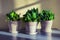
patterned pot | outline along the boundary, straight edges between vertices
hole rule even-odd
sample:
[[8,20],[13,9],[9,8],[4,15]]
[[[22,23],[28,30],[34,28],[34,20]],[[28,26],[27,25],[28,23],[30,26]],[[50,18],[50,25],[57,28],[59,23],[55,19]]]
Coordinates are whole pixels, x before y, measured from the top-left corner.
[[32,35],[36,34],[37,32],[36,33],[37,26],[37,22],[26,22],[26,33]]

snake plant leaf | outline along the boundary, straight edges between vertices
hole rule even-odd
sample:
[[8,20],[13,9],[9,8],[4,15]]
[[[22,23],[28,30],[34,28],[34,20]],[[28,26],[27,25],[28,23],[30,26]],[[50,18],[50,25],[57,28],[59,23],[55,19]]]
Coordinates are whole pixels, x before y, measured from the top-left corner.
[[36,13],[34,12],[32,12],[32,17],[35,18],[36,18]]

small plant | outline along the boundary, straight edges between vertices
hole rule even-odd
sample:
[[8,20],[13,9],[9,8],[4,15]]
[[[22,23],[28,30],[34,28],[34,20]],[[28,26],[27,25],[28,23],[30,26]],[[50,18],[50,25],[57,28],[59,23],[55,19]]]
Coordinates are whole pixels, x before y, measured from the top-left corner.
[[13,21],[19,21],[20,19],[19,15],[17,14],[13,11],[12,11],[8,14],[6,14],[8,20]]
[[38,7],[37,9],[33,8],[33,9],[27,11],[25,15],[23,15],[23,20],[26,22],[30,22],[30,21],[34,22],[38,21]]
[[54,20],[54,15],[52,11],[50,10],[41,10],[43,11],[39,14],[40,18],[40,21],[52,20]]

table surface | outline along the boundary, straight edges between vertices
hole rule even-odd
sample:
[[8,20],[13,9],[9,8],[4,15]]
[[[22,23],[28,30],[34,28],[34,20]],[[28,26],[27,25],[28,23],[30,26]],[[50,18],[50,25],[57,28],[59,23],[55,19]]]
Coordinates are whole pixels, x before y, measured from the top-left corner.
[[36,35],[30,35],[22,33],[14,34],[7,32],[0,31],[0,40],[60,40],[60,31],[54,30],[53,29],[52,33],[48,33],[38,32],[38,34]]

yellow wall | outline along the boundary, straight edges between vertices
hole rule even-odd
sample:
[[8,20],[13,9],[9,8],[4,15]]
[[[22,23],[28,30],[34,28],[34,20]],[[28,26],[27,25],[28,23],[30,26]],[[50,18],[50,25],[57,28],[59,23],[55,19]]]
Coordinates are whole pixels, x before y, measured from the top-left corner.
[[[60,14],[60,4],[59,6],[60,1],[59,3],[60,0],[0,0],[0,29],[4,29],[9,27],[7,26],[8,24],[6,20],[6,13],[8,13],[13,9],[17,12],[15,13],[21,14],[21,18],[24,13],[25,15],[25,12],[29,9],[34,8],[32,7],[39,8],[39,12],[41,9],[51,9],[55,14],[55,19],[53,24],[53,28],[57,28],[60,29],[60,24],[59,26],[60,22],[59,20],[60,20],[59,16]],[[41,1],[37,4],[33,5],[32,4],[38,1]],[[33,6],[30,6],[31,5]]]

